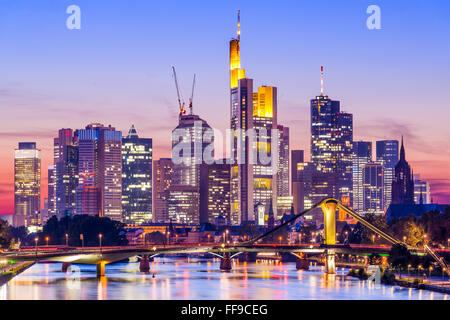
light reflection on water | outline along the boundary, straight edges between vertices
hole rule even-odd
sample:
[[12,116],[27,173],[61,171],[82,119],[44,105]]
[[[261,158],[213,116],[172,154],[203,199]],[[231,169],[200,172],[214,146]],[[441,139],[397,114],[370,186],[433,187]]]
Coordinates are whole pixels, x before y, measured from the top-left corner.
[[321,266],[312,267],[310,271],[297,271],[294,263],[271,264],[253,263],[234,263],[231,272],[219,272],[219,261],[195,259],[167,258],[157,258],[151,265],[151,272],[147,274],[139,273],[139,263],[119,263],[106,266],[106,276],[98,280],[96,276],[96,267],[89,265],[79,265],[81,278],[79,282],[72,279],[61,271],[61,263],[47,264],[36,264],[0,288],[0,299],[80,299],[84,300],[107,299],[162,299],[166,300],[201,299],[231,299],[242,300],[261,299],[265,300],[286,299],[363,299],[438,300],[447,299],[447,295],[420,290],[380,285],[376,286],[345,276],[348,270],[339,268],[336,275],[325,275]]

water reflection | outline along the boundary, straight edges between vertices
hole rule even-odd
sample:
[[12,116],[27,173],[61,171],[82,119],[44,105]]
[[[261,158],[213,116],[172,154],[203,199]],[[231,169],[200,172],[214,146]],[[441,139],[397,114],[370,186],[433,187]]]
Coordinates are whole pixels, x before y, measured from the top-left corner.
[[234,262],[232,272],[220,272],[219,267],[219,259],[205,260],[194,258],[186,259],[165,257],[156,259],[151,265],[151,271],[147,274],[139,272],[139,263],[119,263],[106,266],[106,277],[97,280],[95,266],[85,265],[77,265],[80,269],[79,278],[75,279],[61,271],[61,264],[36,264],[0,288],[0,299],[80,299],[84,300],[127,299],[235,299],[239,300],[264,299],[396,299],[405,300],[409,299],[438,300],[447,299],[447,295],[420,290],[402,288],[398,289],[391,286],[373,285],[346,276],[348,269],[338,268],[335,275],[324,275],[322,266],[312,266],[309,271],[295,270],[295,263],[257,262],[259,263]]

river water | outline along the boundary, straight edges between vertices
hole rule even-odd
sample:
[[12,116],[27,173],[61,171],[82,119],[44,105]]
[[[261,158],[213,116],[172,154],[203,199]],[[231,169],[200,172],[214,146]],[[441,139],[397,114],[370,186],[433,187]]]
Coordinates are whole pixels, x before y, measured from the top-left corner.
[[163,299],[167,300],[198,299],[228,299],[245,300],[260,299],[264,300],[287,299],[316,299],[407,300],[449,300],[448,295],[429,291],[381,285],[375,285],[346,276],[348,269],[338,268],[336,275],[324,275],[322,266],[314,266],[308,271],[297,271],[294,263],[277,263],[261,262],[255,263],[235,262],[230,272],[219,272],[219,261],[193,258],[177,258],[159,257],[151,265],[151,271],[148,275],[139,272],[139,263],[119,263],[106,265],[106,276],[97,280],[95,265],[74,265],[70,273],[61,272],[61,263],[44,263],[36,264],[0,288],[0,300],[17,299],[81,299],[85,300],[108,299]]

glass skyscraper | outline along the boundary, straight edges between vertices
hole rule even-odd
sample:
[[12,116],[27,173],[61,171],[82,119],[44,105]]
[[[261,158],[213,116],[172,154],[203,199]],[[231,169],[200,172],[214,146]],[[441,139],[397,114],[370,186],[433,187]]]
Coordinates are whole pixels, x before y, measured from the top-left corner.
[[122,139],[122,202],[123,222],[131,224],[138,224],[152,222],[152,139],[139,137],[133,124],[126,137]]
[[41,187],[41,154],[40,150],[36,148],[36,142],[19,142],[18,149],[15,150],[14,155],[14,209],[13,226],[29,226],[32,224],[32,220],[37,220],[40,213]]
[[372,161],[372,142],[366,141],[355,141],[353,144],[353,190],[352,195],[353,201],[353,209],[357,212],[363,213],[364,207],[363,170],[364,166]]
[[392,198],[392,183],[394,179],[395,167],[398,162],[399,158],[399,144],[398,140],[383,140],[376,142],[376,161],[380,163],[384,166],[384,210],[387,210],[391,202]]

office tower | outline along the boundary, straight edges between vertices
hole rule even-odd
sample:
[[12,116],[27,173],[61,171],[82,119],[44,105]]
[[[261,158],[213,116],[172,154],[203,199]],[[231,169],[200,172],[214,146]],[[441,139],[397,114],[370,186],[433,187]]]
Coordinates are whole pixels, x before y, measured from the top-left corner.
[[[231,174],[230,169],[231,167],[224,158],[220,163],[216,163],[205,166],[207,174],[206,179],[207,182],[206,187],[206,193],[208,197],[207,202],[207,222],[214,223],[215,218],[222,217],[229,221],[230,215],[230,197],[231,189],[230,180]],[[202,189],[200,197],[203,195]]]
[[399,155],[399,144],[397,140],[384,140],[376,142],[376,161],[380,163],[384,166],[384,188],[385,188],[383,193],[385,198],[384,201],[385,209],[386,211],[391,202],[392,192],[392,184],[394,177],[395,165],[397,164]]
[[160,222],[169,222],[168,203],[169,189],[172,183],[173,164],[171,158],[161,158],[153,162],[153,187],[152,194],[153,202],[152,200],[153,210],[153,222],[159,223]]
[[76,146],[72,129],[67,129],[63,128],[58,131],[58,137],[54,138],[54,176],[55,182],[54,193],[55,211],[58,218],[75,214],[76,210],[76,189],[78,185],[78,146]]
[[287,197],[290,195],[289,182],[289,168],[290,170],[289,163],[290,150],[289,147],[289,128],[285,126],[278,125],[279,143],[278,161],[277,180],[277,193],[278,197]]
[[209,159],[203,157],[207,155],[212,163],[214,159],[214,138],[213,131],[206,121],[202,119],[197,115],[186,115],[180,114],[178,126],[172,132],[172,160],[174,163],[172,181],[172,185],[199,186],[200,165]]
[[293,201],[294,209],[294,213],[298,214],[304,210],[304,185],[300,178],[300,172],[302,169],[304,161],[304,150],[291,150],[291,186]]
[[14,158],[14,205],[15,211],[13,219],[13,226],[28,226],[38,217],[40,212],[41,188],[41,159],[40,150],[36,148],[36,142],[19,142],[18,147],[15,151]]
[[406,160],[405,154],[405,150],[402,136],[402,140],[400,152],[400,161],[396,164],[395,169],[394,179],[392,183],[392,204],[414,204],[414,186],[413,175],[410,166]]
[[372,143],[367,141],[354,141],[353,144],[353,191],[352,195],[353,199],[353,209],[357,212],[363,212],[364,204],[363,181],[363,171],[364,165],[372,161]]
[[[304,192],[304,209],[308,209],[325,198],[329,197],[335,191],[335,187],[337,183],[337,174],[330,172],[325,173],[317,168],[316,164],[312,162],[305,162],[299,166],[299,178],[300,184],[303,184]],[[323,213],[319,209],[314,212],[304,216],[308,220],[313,220],[318,225],[323,224]]]
[[48,208],[47,215],[49,218],[56,214],[56,202],[55,183],[56,180],[55,175],[55,170],[54,166],[48,166]]
[[99,123],[90,124],[84,129],[76,130],[75,135],[79,151],[79,185],[77,188],[77,213],[98,215],[120,221],[122,221],[122,133],[111,126],[106,127]]
[[[266,212],[268,212],[270,203],[276,203],[273,207],[274,211],[274,217],[277,217],[277,195],[278,187],[277,187],[279,155],[280,145],[278,132],[276,131],[277,127],[277,88],[264,86],[258,88],[258,92],[253,93],[253,120],[254,138],[252,148],[256,152],[253,165],[253,204],[260,203],[265,206]],[[283,138],[284,140],[288,140],[287,135],[287,129]],[[285,147],[287,141],[283,141],[283,147]],[[248,220],[254,222],[253,218]],[[276,163],[272,162],[272,157]],[[282,155],[285,156],[285,150]],[[273,152],[279,153],[274,155]]]
[[383,195],[384,185],[383,165],[378,163],[367,163],[363,165],[363,210],[364,214],[371,213],[380,214],[384,214],[384,205],[383,201],[384,197]]
[[414,200],[415,204],[430,204],[431,202],[430,190],[430,186],[428,182],[420,179],[420,175],[418,174],[414,174]]
[[[179,211],[184,207],[183,212],[177,212],[177,221],[192,224],[199,224],[206,220],[207,212],[207,195],[204,191],[202,198],[200,194],[194,195],[194,189],[199,193],[202,188],[200,183],[207,183],[201,177],[201,169],[202,165],[214,162],[214,136],[212,128],[203,120],[197,115],[192,114],[188,115],[180,114],[178,126],[172,132],[172,158],[173,164],[172,185],[169,189],[169,219],[175,219],[172,209],[175,206]],[[181,203],[176,205],[177,198],[182,202],[189,202],[186,198],[190,196],[192,203],[199,202],[194,206],[187,208]],[[193,208],[197,208],[198,212],[192,213]],[[180,188],[182,187],[193,187],[191,188]],[[176,186],[178,188],[171,188]]]
[[123,222],[130,224],[138,224],[152,222],[152,139],[139,137],[134,125],[132,125],[126,137],[122,139],[122,202]]
[[329,194],[327,196],[341,199],[344,196],[349,197],[352,191],[351,173],[352,159],[351,153],[352,149],[353,132],[352,115],[340,111],[340,102],[336,100],[332,100],[323,93],[323,66],[322,69],[322,80],[321,95],[311,100],[311,159],[317,170],[325,175],[330,175],[329,180],[335,182],[328,189]]
[[195,186],[183,185],[173,185],[169,188],[168,207],[168,211],[169,221],[185,224],[198,225],[200,222],[200,212],[199,208],[200,202],[200,198],[199,187]]

